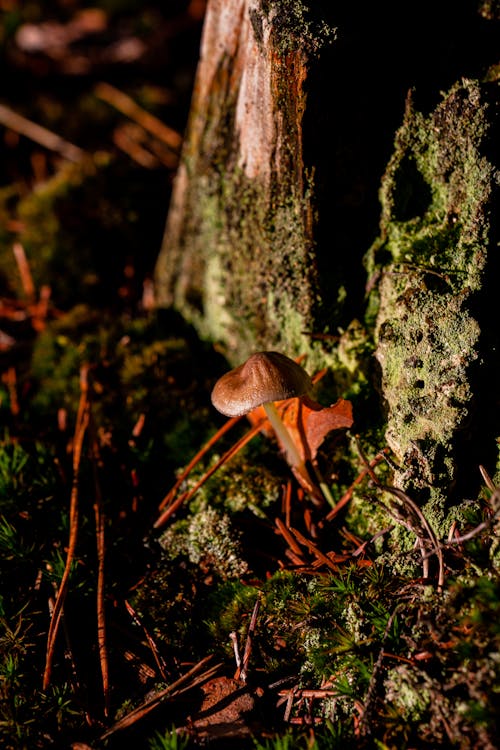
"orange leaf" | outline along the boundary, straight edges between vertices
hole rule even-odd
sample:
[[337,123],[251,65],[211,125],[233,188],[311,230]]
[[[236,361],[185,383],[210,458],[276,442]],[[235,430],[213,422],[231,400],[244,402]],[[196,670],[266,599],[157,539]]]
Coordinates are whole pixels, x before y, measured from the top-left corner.
[[[324,407],[307,396],[289,399],[276,403],[276,407],[292,438],[303,460],[312,460],[316,457],[319,447],[329,433],[335,430],[350,428],[353,424],[352,405],[348,400],[340,399],[334,404],[328,407]],[[247,415],[253,425],[264,419],[266,415],[262,407],[258,407]],[[263,426],[262,431],[268,435],[272,434],[272,428],[268,424]]]

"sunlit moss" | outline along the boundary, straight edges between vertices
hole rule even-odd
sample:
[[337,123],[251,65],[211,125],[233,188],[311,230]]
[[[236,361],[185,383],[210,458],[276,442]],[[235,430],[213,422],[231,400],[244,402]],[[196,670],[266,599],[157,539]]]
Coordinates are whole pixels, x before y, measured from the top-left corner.
[[[483,154],[488,128],[487,95],[475,81],[465,81],[454,86],[431,115],[423,116],[409,103],[403,125],[397,134],[394,154],[387,168],[380,193],[382,205],[381,235],[368,254],[368,277],[378,280],[367,315],[373,319],[376,310],[375,334],[377,359],[380,365],[382,394],[387,406],[387,440],[402,466],[396,481],[420,495],[431,488],[427,508],[436,516],[438,506],[456,478],[456,449],[459,432],[470,421],[479,368],[478,359],[481,328],[490,322],[477,319],[473,295],[483,289],[491,230],[490,208],[494,179],[493,167]],[[435,524],[440,530],[444,520],[442,516]]]
[[237,578],[245,574],[248,570],[248,564],[241,556],[238,531],[234,527],[228,515],[224,513],[220,513],[211,507],[199,508],[197,513],[190,517],[188,521],[182,521],[169,528],[160,538],[160,544],[166,555],[174,559],[180,555],[184,555],[195,565],[201,565],[204,570],[212,570],[224,580],[228,578]]

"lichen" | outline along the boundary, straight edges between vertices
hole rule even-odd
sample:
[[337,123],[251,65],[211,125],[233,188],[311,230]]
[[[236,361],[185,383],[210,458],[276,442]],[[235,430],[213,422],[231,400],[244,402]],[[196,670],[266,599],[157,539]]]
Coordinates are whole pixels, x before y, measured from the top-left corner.
[[322,18],[313,17],[314,5],[298,0],[265,0],[262,4],[264,13],[273,19],[278,42],[276,47],[283,56],[289,52],[297,49],[301,49],[311,55],[317,55],[325,45],[332,42],[336,36],[336,28],[333,27]]
[[238,539],[239,535],[227,514],[219,512],[210,506],[206,506],[190,517],[187,522],[183,521],[178,522],[164,532],[160,539],[160,545],[165,551],[167,559],[173,559],[183,554],[195,565],[200,564],[204,570],[210,570],[218,574],[223,580],[240,577],[248,571],[248,563],[242,559]]
[[376,356],[381,368],[381,386],[387,409],[387,441],[402,465],[395,479],[402,486],[418,492],[425,488],[438,503],[455,480],[457,435],[470,419],[474,395],[473,368],[477,369],[481,328],[475,309],[475,298],[482,290],[491,239],[491,203],[496,180],[494,168],[483,154],[488,133],[488,99],[480,85],[466,80],[452,89],[429,117],[417,112],[409,101],[404,123],[397,135],[395,151],[384,176],[381,192],[382,211],[381,235],[368,254],[369,279],[380,278],[368,308],[368,318],[375,320]]

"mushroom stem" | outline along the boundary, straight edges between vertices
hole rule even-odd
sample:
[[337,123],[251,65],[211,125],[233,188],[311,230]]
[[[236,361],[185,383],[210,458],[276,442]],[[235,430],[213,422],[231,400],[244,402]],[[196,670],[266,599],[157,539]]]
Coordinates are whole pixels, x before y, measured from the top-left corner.
[[295,444],[292,439],[288,430],[282,420],[273,402],[265,402],[263,407],[277,437],[285,452],[287,459],[291,466],[299,470],[309,478],[304,462],[299,453]]
[[[273,402],[267,402],[262,405],[278,439],[285,452],[289,464],[302,474],[307,481],[311,484],[313,483],[303,460],[299,453],[295,444],[286,426],[282,420]],[[315,471],[322,494],[329,504],[334,508],[335,502],[328,487],[322,477]]]

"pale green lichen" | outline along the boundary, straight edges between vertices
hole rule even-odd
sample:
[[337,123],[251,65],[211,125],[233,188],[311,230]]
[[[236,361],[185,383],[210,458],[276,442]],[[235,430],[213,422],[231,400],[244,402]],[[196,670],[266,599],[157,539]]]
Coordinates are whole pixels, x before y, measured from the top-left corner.
[[[429,118],[416,111],[409,104],[404,123],[397,136],[395,152],[388,166],[381,189],[382,212],[381,235],[371,249],[367,261],[370,280],[378,279],[378,285],[370,300],[367,318],[375,320],[376,356],[380,365],[383,397],[387,406],[387,441],[402,465],[395,479],[401,486],[418,490],[431,488],[431,500],[442,504],[444,494],[455,478],[455,443],[458,433],[470,418],[474,389],[471,372],[478,358],[481,327],[474,311],[474,295],[482,290],[491,233],[491,201],[496,180],[494,168],[481,152],[487,134],[488,106],[480,86],[471,80],[453,87]],[[442,527],[443,518],[441,514],[435,525]]]
[[[296,50],[301,50],[311,55],[317,55],[324,46],[332,42],[336,37],[336,29],[329,24],[322,18],[315,18],[313,14],[314,4],[305,2],[301,0],[265,0],[262,4],[264,13],[272,19],[274,31],[277,37],[277,47],[282,56]],[[253,20],[254,29],[257,21]]]
[[423,687],[422,682],[412,668],[409,668],[405,665],[399,665],[388,672],[384,686],[386,693],[386,701],[407,721],[414,723],[422,719],[428,710],[431,700],[431,695],[429,690]]
[[238,533],[227,514],[221,513],[210,507],[204,507],[186,521],[178,522],[164,532],[160,539],[160,544],[168,558],[174,559],[180,555],[186,555],[190,562],[216,572],[223,579],[237,578],[245,574],[248,570],[248,564],[241,556]]

